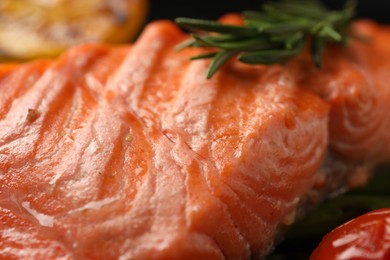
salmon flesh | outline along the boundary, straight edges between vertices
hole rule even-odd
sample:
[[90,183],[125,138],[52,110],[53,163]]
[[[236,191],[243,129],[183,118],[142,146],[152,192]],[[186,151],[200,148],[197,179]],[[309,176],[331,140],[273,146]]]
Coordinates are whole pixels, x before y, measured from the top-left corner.
[[210,60],[189,61],[189,57],[200,54],[206,50],[190,48],[176,53],[173,47],[189,37],[169,21],[159,21],[149,25],[133,46],[114,47],[92,44],[75,47],[56,60],[39,60],[24,64],[1,64],[0,69],[0,259],[246,259],[263,256],[269,253],[281,231],[290,225],[311,206],[340,190],[365,185],[373,165],[390,160],[390,29],[368,21],[359,21],[354,24],[356,30],[370,37],[370,42],[352,41],[348,47],[331,46],[325,51],[323,68],[315,69],[308,50],[284,65],[250,66],[231,60],[209,81],[205,76]]

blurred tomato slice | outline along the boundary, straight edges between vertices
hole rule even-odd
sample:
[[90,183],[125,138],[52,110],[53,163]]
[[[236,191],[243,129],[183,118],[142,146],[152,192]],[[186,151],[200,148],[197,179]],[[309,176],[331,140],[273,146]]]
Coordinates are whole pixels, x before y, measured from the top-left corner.
[[384,209],[376,210],[354,219],[338,227],[325,236],[320,244],[313,253],[310,258],[312,260],[364,260],[390,260],[390,211],[389,207]]
[[0,58],[25,60],[40,57],[54,56],[71,46],[87,42],[95,42],[118,43],[128,41],[137,34],[146,17],[148,6],[148,0],[0,0]]

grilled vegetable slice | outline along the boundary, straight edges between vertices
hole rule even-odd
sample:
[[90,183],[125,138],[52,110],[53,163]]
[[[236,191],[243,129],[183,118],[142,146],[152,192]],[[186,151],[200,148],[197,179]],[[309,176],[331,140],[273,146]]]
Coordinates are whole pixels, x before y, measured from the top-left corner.
[[119,43],[130,40],[137,33],[145,18],[147,9],[147,0],[112,0],[108,1],[104,0],[1,0],[0,5],[0,59],[18,59],[23,60],[57,55],[62,51],[70,46],[86,42],[96,42]]

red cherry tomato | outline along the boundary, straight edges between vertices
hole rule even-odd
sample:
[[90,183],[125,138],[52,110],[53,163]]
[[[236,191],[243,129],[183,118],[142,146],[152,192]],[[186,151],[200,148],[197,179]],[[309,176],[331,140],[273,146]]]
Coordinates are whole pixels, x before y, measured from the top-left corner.
[[390,208],[386,208],[384,209],[376,210],[363,215],[348,222],[338,227],[326,235],[320,244],[311,255],[310,260],[383,260],[390,260]]

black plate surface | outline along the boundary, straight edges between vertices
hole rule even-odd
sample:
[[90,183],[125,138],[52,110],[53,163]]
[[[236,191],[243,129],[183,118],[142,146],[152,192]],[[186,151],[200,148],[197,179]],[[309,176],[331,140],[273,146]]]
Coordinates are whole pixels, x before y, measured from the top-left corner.
[[[162,19],[173,19],[176,17],[190,17],[199,18],[216,19],[220,16],[228,12],[238,12],[244,10],[257,10],[261,4],[266,1],[260,0],[183,0],[151,0],[151,10],[149,20]],[[390,23],[390,0],[358,0],[358,17],[366,17],[371,18],[383,23]],[[341,7],[345,0],[331,0],[322,2],[333,8]]]

